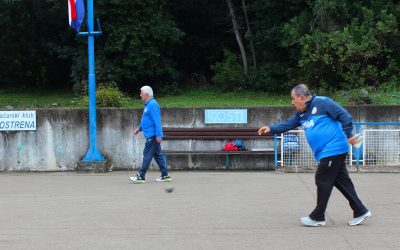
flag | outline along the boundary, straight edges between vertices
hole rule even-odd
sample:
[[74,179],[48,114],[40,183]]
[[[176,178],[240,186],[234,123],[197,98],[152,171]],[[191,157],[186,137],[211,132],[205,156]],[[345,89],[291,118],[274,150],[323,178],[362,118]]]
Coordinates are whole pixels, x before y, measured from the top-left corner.
[[78,32],[80,32],[79,31],[85,15],[85,8],[83,0],[68,0],[68,7],[69,21],[69,25]]

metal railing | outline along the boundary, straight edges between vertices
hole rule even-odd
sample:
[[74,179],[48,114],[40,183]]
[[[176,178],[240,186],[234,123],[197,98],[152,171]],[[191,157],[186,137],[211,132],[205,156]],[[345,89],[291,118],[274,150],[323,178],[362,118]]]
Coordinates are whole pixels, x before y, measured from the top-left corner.
[[[400,165],[400,122],[355,122],[353,123],[356,134],[362,133],[363,137],[363,142],[359,148],[349,145],[350,149],[346,161],[350,165],[355,164],[358,169],[361,165],[376,165],[385,166]],[[305,138],[304,130],[292,130],[282,134],[274,136],[274,147],[275,153],[274,158],[275,168],[288,166],[309,167],[318,165]]]

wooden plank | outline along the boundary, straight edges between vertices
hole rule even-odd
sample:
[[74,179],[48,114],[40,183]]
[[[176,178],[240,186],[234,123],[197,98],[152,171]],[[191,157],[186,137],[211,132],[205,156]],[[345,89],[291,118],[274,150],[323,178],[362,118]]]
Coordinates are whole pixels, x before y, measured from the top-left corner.
[[163,131],[165,135],[172,136],[179,136],[184,135],[182,136],[197,135],[234,135],[253,136],[258,136],[258,128],[163,128]]
[[257,132],[258,130],[258,128],[176,128],[164,127],[163,130],[165,132],[217,132],[231,131],[236,132]]
[[234,135],[253,136],[258,136],[258,133],[250,132],[164,132],[164,134],[169,135],[173,135],[177,136],[182,135],[205,135],[203,136],[212,135]]
[[206,155],[208,154],[213,155],[211,154],[224,155],[228,154],[231,155],[261,155],[265,154],[269,155],[274,153],[274,151],[225,151],[221,150],[217,151],[180,151],[164,150],[163,153],[167,155],[177,155],[196,154],[202,154]]
[[168,136],[168,135],[163,137],[163,140],[233,140],[237,139],[248,140],[268,140],[273,139],[273,136],[243,136],[239,135],[221,136],[217,135],[213,136],[199,136],[195,135],[187,136]]

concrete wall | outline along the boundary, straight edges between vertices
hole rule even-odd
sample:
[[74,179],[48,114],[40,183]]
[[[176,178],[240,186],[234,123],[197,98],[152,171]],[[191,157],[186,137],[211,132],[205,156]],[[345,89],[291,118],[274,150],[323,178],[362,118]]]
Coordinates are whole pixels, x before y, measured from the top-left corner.
[[[81,160],[87,151],[89,142],[88,119],[87,109],[37,109],[37,131],[6,132],[0,131],[0,171],[58,171],[75,170],[77,162]],[[97,116],[97,129],[98,147],[105,157],[110,160],[114,170],[139,168],[141,163],[144,140],[142,135],[132,136],[132,127],[139,125],[142,109],[130,109],[110,108],[108,109],[99,109]],[[248,124],[244,125],[220,124],[204,124],[204,109],[180,108],[168,108],[162,109],[163,127],[260,127],[264,125],[286,119],[295,112],[292,107],[268,107],[264,108],[248,108]],[[206,156],[194,155],[192,156],[172,156],[168,157],[169,168],[176,169],[225,169],[225,155]],[[355,121],[400,121],[400,110],[398,106],[352,106],[346,107],[353,116]],[[273,169],[273,156],[255,156],[241,155],[239,156],[231,156],[232,164],[232,169]],[[225,141],[166,141],[161,145],[165,149],[223,149]],[[263,147],[272,147],[272,141],[259,140],[255,141],[245,141],[246,148]],[[156,168],[153,161],[152,168]]]

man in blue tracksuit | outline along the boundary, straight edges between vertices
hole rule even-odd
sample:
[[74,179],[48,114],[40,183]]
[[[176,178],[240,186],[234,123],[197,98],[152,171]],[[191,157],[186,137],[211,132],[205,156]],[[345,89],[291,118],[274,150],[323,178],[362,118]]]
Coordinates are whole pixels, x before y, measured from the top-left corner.
[[359,224],[371,215],[370,211],[364,206],[358,197],[353,184],[348,173],[345,162],[346,156],[349,150],[349,144],[355,144],[357,138],[353,134],[352,116],[346,110],[331,99],[327,97],[311,95],[307,85],[301,84],[293,88],[291,92],[292,104],[298,112],[292,117],[284,122],[260,128],[259,134],[267,133],[280,134],[300,126],[304,129],[307,141],[311,148],[316,159],[319,163],[315,178],[317,189],[317,203],[316,207],[309,216],[301,217],[301,223],[306,226],[325,226],[325,212],[331,192],[334,186],[346,197],[353,211],[353,219],[347,223],[352,226]]
[[144,109],[142,117],[140,126],[133,131],[135,135],[142,131],[144,135],[146,141],[145,146],[143,153],[143,160],[142,165],[137,175],[129,178],[132,182],[141,184],[145,183],[145,176],[153,158],[153,156],[160,169],[161,173],[161,177],[156,179],[156,181],[161,182],[169,182],[172,180],[168,173],[164,157],[161,149],[161,145],[163,134],[161,122],[161,113],[159,105],[153,96],[153,91],[151,87],[147,86],[143,86],[141,89],[140,96],[144,104]]

